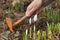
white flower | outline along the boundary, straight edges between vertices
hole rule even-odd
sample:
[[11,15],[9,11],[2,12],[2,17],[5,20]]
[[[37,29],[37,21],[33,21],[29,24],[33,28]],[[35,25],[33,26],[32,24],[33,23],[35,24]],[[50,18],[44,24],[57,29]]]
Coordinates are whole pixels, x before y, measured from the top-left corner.
[[34,22],[38,21],[37,20],[37,13],[34,17]]
[[26,29],[26,36],[28,33],[28,29]]
[[31,17],[29,20],[29,24],[31,24]]

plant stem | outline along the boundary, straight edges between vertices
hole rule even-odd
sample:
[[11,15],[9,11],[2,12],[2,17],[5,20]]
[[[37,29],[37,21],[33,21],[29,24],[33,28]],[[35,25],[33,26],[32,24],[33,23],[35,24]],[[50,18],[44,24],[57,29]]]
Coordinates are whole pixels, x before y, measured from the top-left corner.
[[35,40],[36,36],[36,30],[35,25],[34,23],[34,28],[33,39]]
[[32,27],[30,27],[30,38],[32,38]]

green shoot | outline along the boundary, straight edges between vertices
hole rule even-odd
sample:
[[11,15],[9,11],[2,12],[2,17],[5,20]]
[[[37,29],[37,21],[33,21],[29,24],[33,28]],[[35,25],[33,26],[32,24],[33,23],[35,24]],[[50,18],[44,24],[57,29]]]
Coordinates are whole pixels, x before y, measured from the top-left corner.
[[39,29],[37,32],[37,34],[38,40],[42,39],[39,37],[41,37],[41,33]]
[[46,40],[46,32],[44,31],[43,30],[42,35],[43,40]]
[[36,28],[34,24],[34,27],[33,38],[35,40],[36,36]]

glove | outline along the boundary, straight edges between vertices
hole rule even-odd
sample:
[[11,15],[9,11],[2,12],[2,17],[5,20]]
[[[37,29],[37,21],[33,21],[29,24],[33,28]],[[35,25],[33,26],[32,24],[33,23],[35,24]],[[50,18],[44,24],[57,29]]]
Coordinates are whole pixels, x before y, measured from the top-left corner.
[[32,1],[32,2],[27,8],[25,15],[29,17],[29,16],[33,15],[36,10],[39,9],[42,4],[42,0],[36,0]]

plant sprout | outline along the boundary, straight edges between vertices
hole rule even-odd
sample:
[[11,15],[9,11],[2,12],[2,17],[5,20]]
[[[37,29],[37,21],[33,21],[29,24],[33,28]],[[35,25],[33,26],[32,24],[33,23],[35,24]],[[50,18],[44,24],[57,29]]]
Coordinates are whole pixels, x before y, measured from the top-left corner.
[[30,17],[29,22],[30,26],[31,24],[32,19]]
[[57,23],[55,26],[55,31],[59,33],[60,35],[60,23]]
[[42,39],[39,37],[41,37],[41,33],[39,29],[37,32],[37,34],[38,40]]
[[36,36],[36,29],[34,24],[34,27],[33,38],[35,40]]
[[9,15],[7,16],[11,16],[12,12],[13,14],[12,10],[12,6],[10,5],[9,4],[8,10],[5,12]]
[[26,36],[28,33],[28,29],[26,29]]
[[37,17],[37,13],[34,17],[34,22],[36,22],[38,18]]
[[29,21],[30,27],[30,32],[29,30],[30,34],[30,38],[32,38],[32,30],[31,23],[32,19],[30,17]]
[[46,40],[46,32],[44,31],[43,30],[42,35],[43,40]]
[[49,39],[52,39],[52,35],[53,37],[52,33],[50,24],[47,22],[47,26],[48,36]]
[[34,31],[33,36],[34,40],[35,40],[36,34],[36,28],[35,24],[37,23],[35,23],[37,20],[37,13],[34,17]]
[[26,29],[26,31],[25,40],[28,40],[27,36],[28,34],[28,29]]
[[24,32],[23,31],[22,36],[23,38],[21,39],[25,40],[25,37],[26,33]]

